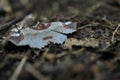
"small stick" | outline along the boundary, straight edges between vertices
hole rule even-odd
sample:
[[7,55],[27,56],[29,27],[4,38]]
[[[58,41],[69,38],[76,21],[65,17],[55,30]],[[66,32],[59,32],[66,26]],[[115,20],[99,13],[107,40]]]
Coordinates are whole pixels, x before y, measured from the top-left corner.
[[8,28],[13,25],[14,25],[18,22],[22,20],[26,15],[27,14],[24,14],[18,17],[15,16],[15,18],[8,22],[3,24],[0,24],[0,31],[4,30]]
[[28,57],[24,56],[18,66],[10,79],[11,80],[17,80],[17,79],[21,72],[25,63],[27,59],[27,58]]
[[113,25],[106,17],[106,16],[101,19],[111,26],[113,26]]
[[90,26],[96,26],[100,23],[92,22],[91,23],[80,27],[76,30],[78,30],[86,28]]
[[10,79],[11,80],[17,80],[17,79],[21,72],[26,62],[28,57],[26,56],[31,53],[31,50],[28,50],[26,54],[28,54],[24,56],[21,61],[17,67],[15,71]]
[[28,62],[25,66],[25,70],[31,74],[38,80],[51,80],[49,78],[45,77],[38,72],[34,67],[34,66],[29,63]]
[[120,24],[118,24],[117,28],[114,30],[111,40],[112,43],[116,42],[114,41],[115,35],[120,27]]

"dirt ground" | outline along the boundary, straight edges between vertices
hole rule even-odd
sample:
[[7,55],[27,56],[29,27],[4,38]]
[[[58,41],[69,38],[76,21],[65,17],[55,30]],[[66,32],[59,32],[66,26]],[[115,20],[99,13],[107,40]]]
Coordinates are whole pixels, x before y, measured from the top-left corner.
[[[0,0],[0,80],[120,80],[120,0]],[[36,19],[32,22],[27,24],[29,25],[33,25],[38,21],[44,22],[61,21],[65,21],[69,20],[70,21],[77,22],[77,31],[71,34],[68,34],[68,39],[74,39],[78,41],[78,42],[74,44],[69,42],[67,47],[64,47],[65,43],[61,45],[50,43],[51,44],[42,49],[35,49],[31,48],[28,46],[24,46],[22,47],[16,46],[10,42],[5,40],[5,36],[6,38],[12,26],[18,23],[23,20],[24,17],[28,15],[28,14],[32,14],[36,15]],[[78,44],[81,42],[85,42],[85,44]]]

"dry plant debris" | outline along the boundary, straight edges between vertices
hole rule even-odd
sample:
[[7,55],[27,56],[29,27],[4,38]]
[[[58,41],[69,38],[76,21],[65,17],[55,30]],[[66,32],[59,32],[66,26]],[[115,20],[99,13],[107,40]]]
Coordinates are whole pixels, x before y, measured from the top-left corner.
[[99,46],[99,41],[93,38],[88,38],[84,40],[78,40],[74,38],[69,38],[69,39],[65,41],[64,46],[70,49],[72,49],[72,46],[78,46],[89,47],[93,47],[94,48]]

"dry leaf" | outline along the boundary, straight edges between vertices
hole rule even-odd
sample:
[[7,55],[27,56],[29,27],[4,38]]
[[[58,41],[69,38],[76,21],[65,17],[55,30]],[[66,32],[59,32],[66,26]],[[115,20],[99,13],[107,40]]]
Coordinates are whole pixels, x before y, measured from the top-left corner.
[[84,40],[78,40],[74,38],[69,38],[71,39],[66,40],[64,46],[70,49],[71,49],[73,45],[78,46],[92,47],[98,47],[99,45],[99,41],[93,38],[88,38]]

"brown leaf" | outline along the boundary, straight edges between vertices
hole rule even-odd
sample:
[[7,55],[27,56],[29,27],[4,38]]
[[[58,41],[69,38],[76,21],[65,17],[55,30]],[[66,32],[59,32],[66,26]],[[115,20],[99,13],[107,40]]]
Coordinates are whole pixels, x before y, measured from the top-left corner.
[[73,45],[78,46],[90,47],[94,47],[92,48],[97,47],[99,46],[99,41],[93,38],[88,38],[84,40],[78,40],[74,38],[69,38],[71,39],[66,40],[64,46],[70,49],[71,49]]

